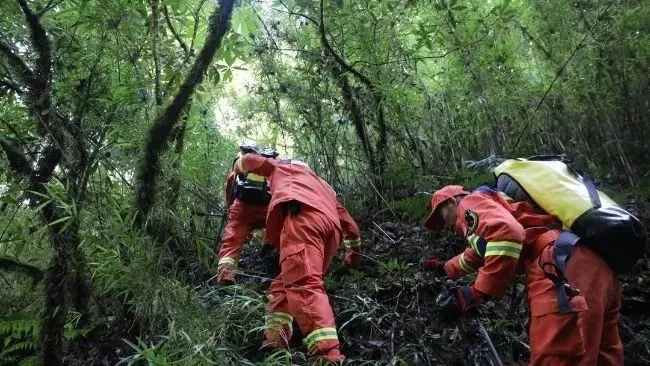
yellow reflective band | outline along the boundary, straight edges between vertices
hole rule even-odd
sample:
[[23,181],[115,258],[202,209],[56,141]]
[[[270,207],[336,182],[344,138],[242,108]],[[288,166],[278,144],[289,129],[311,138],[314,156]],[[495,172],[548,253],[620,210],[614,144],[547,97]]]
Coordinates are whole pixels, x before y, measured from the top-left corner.
[[476,270],[474,268],[468,265],[465,259],[464,253],[461,253],[459,259],[459,263],[461,268],[464,272],[469,273],[473,272]]
[[265,178],[263,176],[252,173],[250,173],[245,177],[250,181],[261,182],[265,182],[264,181]]
[[269,324],[273,323],[288,324],[292,324],[293,322],[293,317],[290,315],[285,313],[279,312],[273,312],[269,314],[268,315],[268,322]]
[[355,239],[353,239],[345,240],[343,242],[344,248],[348,249],[353,248],[361,247],[361,239],[359,238]]
[[338,340],[337,333],[335,328],[322,328],[312,332],[306,337],[305,337],[303,341],[306,345],[309,351],[315,346],[317,342],[325,340]]
[[223,264],[229,264],[235,266],[236,266],[236,263],[234,259],[229,257],[224,257],[219,260],[218,265],[219,266]]
[[475,234],[472,234],[467,237],[467,239],[471,248],[477,253],[479,253],[478,248],[478,241],[480,238],[479,236]]
[[522,249],[522,245],[518,243],[507,241],[499,241],[497,242],[488,242],[486,248],[485,256],[509,256],[518,259],[520,255]]

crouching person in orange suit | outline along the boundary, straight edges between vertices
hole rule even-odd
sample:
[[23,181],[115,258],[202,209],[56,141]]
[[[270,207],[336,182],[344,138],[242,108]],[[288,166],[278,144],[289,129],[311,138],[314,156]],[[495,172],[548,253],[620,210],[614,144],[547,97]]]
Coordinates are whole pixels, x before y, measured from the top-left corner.
[[[247,203],[239,199],[235,194],[233,190],[236,175],[233,170],[227,175],[225,190],[225,199],[228,211],[227,223],[225,229],[219,252],[219,257],[216,282],[219,284],[231,284],[235,282],[236,278],[236,273],[241,252],[246,239],[253,229],[257,229],[264,228],[269,204],[265,203],[261,204]],[[266,245],[268,242],[265,237],[262,242]]]
[[281,272],[268,289],[267,322],[262,349],[286,348],[292,335],[292,324],[295,319],[303,335],[309,355],[331,362],[338,362],[345,359],[340,351],[334,316],[324,285],[323,276],[336,253],[342,238],[346,247],[345,260],[347,264],[354,264],[360,261],[360,243],[358,227],[345,208],[338,203],[335,192],[327,183],[316,175],[306,164],[299,161],[271,159],[254,154],[245,154],[236,164],[236,171],[261,175],[267,177],[272,181],[271,196],[266,224],[267,238],[279,247]]
[[438,299],[438,303],[443,309],[462,313],[486,299],[502,297],[515,273],[526,274],[527,293],[530,311],[530,336],[531,365],[623,365],[623,347],[619,336],[618,325],[621,297],[620,287],[613,272],[602,258],[578,241],[566,261],[564,273],[557,270],[564,265],[557,263],[553,250],[567,238],[573,238],[558,230],[561,226],[554,217],[538,212],[527,202],[513,201],[502,193],[483,186],[471,193],[458,186],[446,186],[434,193],[431,202],[432,211],[424,225],[433,232],[452,227],[469,242],[469,248],[447,262],[432,257],[424,262],[425,268],[444,273],[451,279],[457,279],[470,273],[479,271],[473,285],[444,291]]

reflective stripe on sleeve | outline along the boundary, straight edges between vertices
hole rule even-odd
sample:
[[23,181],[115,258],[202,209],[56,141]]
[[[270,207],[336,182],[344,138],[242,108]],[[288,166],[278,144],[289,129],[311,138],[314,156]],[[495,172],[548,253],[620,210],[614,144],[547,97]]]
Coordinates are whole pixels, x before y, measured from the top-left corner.
[[498,241],[496,242],[488,242],[486,248],[485,257],[490,256],[507,256],[512,257],[518,259],[520,256],[522,248],[522,244],[514,242],[508,241]]
[[472,234],[467,237],[467,241],[469,242],[471,248],[477,253],[479,253],[478,248],[478,241],[480,238],[479,236],[475,234]]
[[459,257],[459,264],[462,270],[467,273],[470,273],[475,271],[475,269],[467,264],[464,253],[461,253]]

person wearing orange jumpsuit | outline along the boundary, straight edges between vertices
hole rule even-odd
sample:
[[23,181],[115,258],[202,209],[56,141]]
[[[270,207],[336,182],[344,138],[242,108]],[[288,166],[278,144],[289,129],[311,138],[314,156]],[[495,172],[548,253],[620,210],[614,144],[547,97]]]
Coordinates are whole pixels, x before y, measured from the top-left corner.
[[[218,256],[217,279],[217,284],[232,284],[236,279],[237,264],[245,242],[250,232],[255,229],[264,228],[268,209],[268,205],[256,205],[243,202],[233,195],[233,187],[235,179],[235,172],[231,171],[227,176],[225,188],[225,199],[228,211],[227,223],[225,229]],[[265,238],[263,244],[267,244]]]
[[281,272],[268,289],[267,320],[263,349],[286,348],[292,334],[292,324],[295,319],[302,333],[310,355],[331,362],[343,361],[344,357],[340,352],[334,316],[324,285],[323,276],[336,253],[343,235],[346,252],[345,258],[346,264],[354,264],[360,260],[360,243],[358,227],[345,208],[338,203],[335,191],[304,163],[298,161],[272,159],[253,154],[246,154],[235,164],[238,172],[250,172],[267,177],[272,181],[271,196],[266,223],[267,235],[270,242],[279,247]]
[[469,246],[464,252],[445,262],[433,257],[425,261],[425,268],[441,271],[454,280],[471,273],[479,271],[473,285],[453,290],[446,304],[463,312],[482,301],[503,296],[514,274],[522,273],[526,275],[527,294],[530,308],[530,336],[531,365],[623,365],[623,349],[618,330],[618,323],[621,300],[620,286],[613,272],[604,260],[586,246],[578,242],[567,261],[564,274],[568,280],[569,289],[577,289],[570,298],[566,311],[559,311],[557,290],[548,272],[554,265],[553,247],[560,234],[561,224],[553,217],[539,212],[528,202],[513,201],[502,193],[486,187],[469,193],[460,186],[445,186],[433,194],[431,201],[432,211],[424,225],[433,231],[454,227],[457,233],[467,239]]

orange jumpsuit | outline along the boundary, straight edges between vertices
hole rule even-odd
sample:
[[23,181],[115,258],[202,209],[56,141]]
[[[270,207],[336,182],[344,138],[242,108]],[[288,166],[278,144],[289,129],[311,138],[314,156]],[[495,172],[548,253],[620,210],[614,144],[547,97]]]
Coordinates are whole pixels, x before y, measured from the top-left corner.
[[541,214],[526,202],[514,202],[500,192],[492,191],[481,191],[466,196],[458,203],[456,231],[467,239],[470,246],[462,253],[445,263],[445,272],[453,280],[472,272],[478,271],[474,285],[477,290],[496,298],[503,296],[509,283],[516,273],[526,273],[527,291],[531,314],[530,333],[531,365],[623,365],[623,349],[618,330],[618,320],[621,303],[620,287],[613,272],[602,258],[585,246],[577,244],[567,262],[565,272],[569,285],[580,290],[580,294],[570,299],[570,312],[563,314],[559,312],[555,286],[541,268],[540,263],[554,262],[552,251],[554,242],[559,235],[561,226],[552,216]]
[[[349,253],[359,252],[360,244],[358,227],[347,211],[337,201],[335,191],[305,164],[297,161],[270,159],[246,153],[238,162],[236,169],[268,177],[272,181],[271,196],[266,224],[268,241],[279,246],[281,272],[268,289],[267,320],[264,347],[286,347],[291,337],[293,318],[305,336],[304,341],[311,355],[320,356],[329,361],[338,361],[344,359],[340,352],[334,316],[324,286],[323,276],[339,247],[343,230]],[[288,205],[301,207],[299,212],[290,212]]]
[[221,283],[234,282],[237,277],[235,272],[243,246],[249,233],[254,229],[264,228],[268,209],[268,205],[254,205],[246,203],[232,197],[232,189],[235,177],[235,173],[231,171],[226,179],[225,196],[224,196],[228,206],[228,216],[227,221],[219,252],[218,271],[217,282]]

